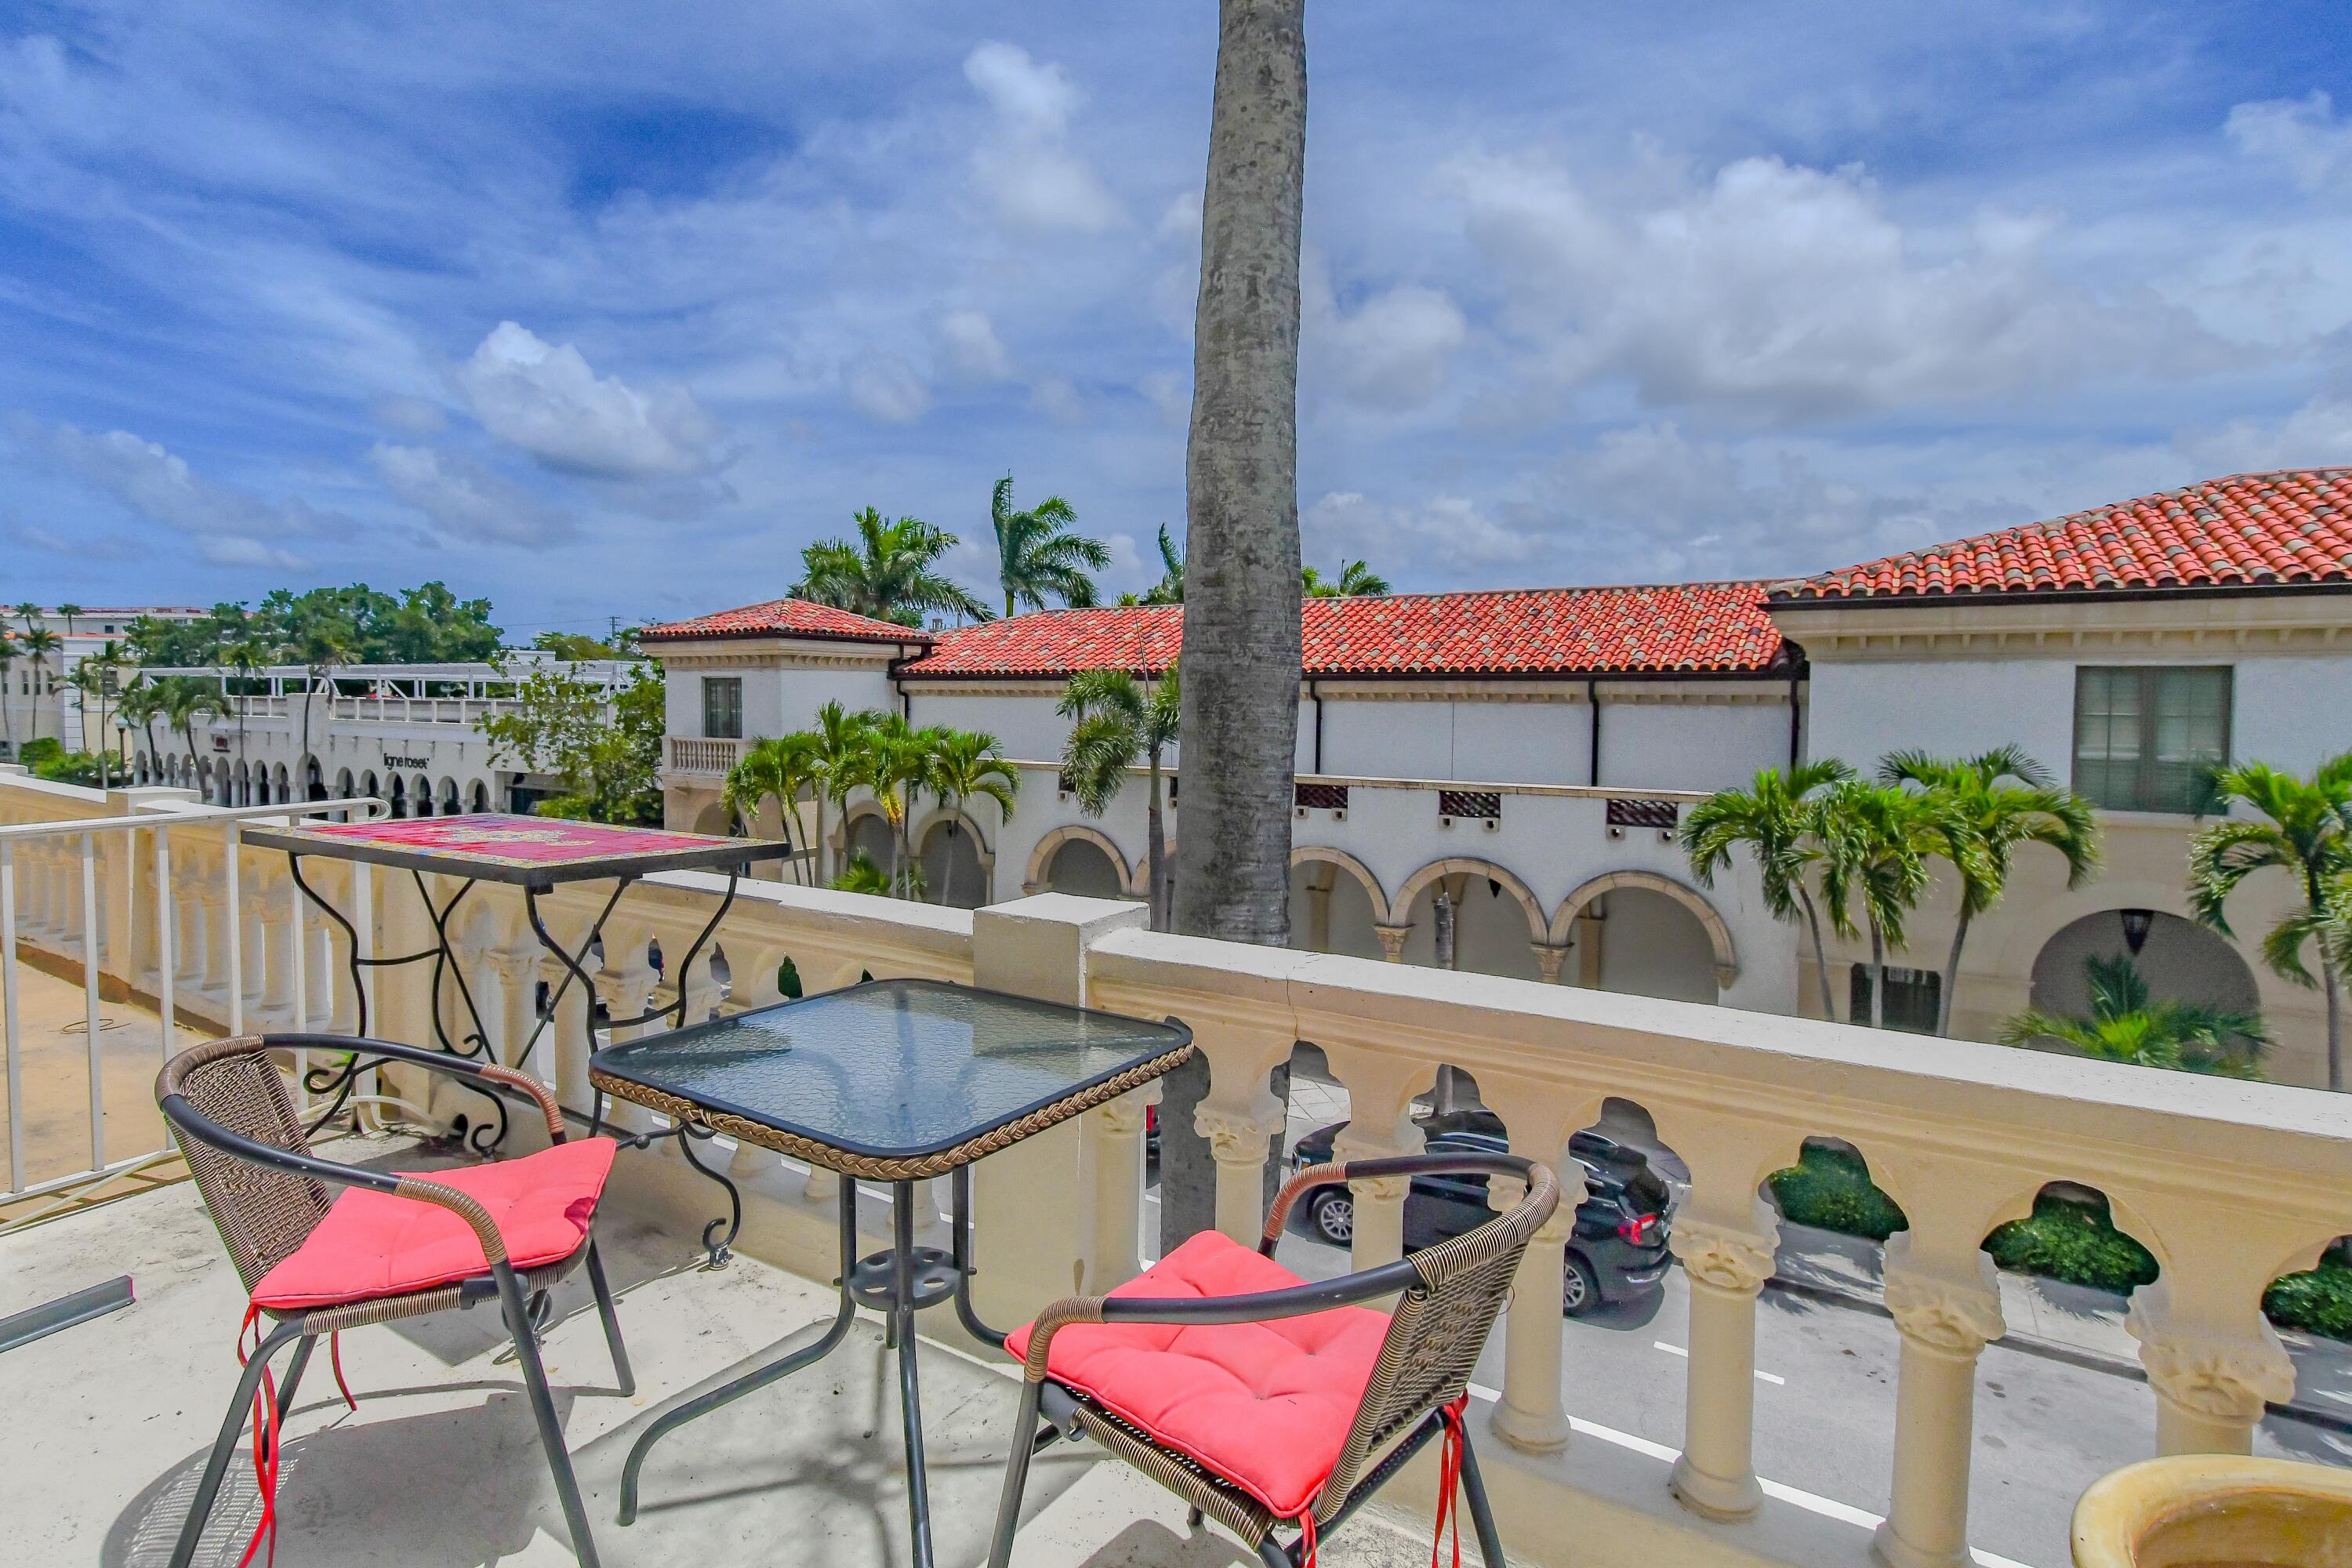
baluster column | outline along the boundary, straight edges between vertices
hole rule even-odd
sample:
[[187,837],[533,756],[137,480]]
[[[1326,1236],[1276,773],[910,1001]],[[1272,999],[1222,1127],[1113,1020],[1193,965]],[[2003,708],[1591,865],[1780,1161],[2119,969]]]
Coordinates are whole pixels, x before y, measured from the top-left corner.
[[[1557,1453],[1571,1436],[1562,1390],[1564,1278],[1567,1243],[1586,1188],[1582,1166],[1566,1152],[1572,1131],[1598,1118],[1598,1103],[1567,1100],[1556,1089],[1491,1074],[1480,1089],[1494,1103],[1511,1107],[1507,1126],[1513,1152],[1550,1165],[1560,1184],[1560,1196],[1553,1215],[1533,1234],[1514,1281],[1505,1329],[1504,1394],[1492,1420],[1495,1431],[1513,1447],[1530,1453]],[[1489,1181],[1489,1205],[1499,1214],[1514,1206],[1524,1194],[1520,1183],[1498,1177]]]
[[1896,1235],[1885,1246],[1885,1300],[1901,1338],[1889,1515],[1874,1534],[1874,1552],[1892,1568],[1970,1568],[1967,1533],[1976,1370],[1983,1346],[2005,1333],[1994,1266],[1981,1252],[1973,1253],[1965,1274],[1949,1259],[1943,1268],[1922,1268],[1912,1261],[1916,1231]]
[[1689,1287],[1689,1333],[1685,1449],[1673,1468],[1670,1486],[1683,1504],[1707,1517],[1727,1521],[1753,1517],[1763,1500],[1752,1467],[1755,1306],[1763,1284],[1773,1274],[1776,1225],[1768,1219],[1750,1231],[1680,1217],[1673,1226],[1671,1247],[1685,1267]]
[[[2276,1334],[2255,1309],[2236,1331],[2182,1309],[2169,1276],[2133,1293],[2126,1326],[2140,1343],[2140,1358],[2158,1398],[2157,1450],[2159,1455],[2206,1453],[2244,1455],[2251,1453],[2252,1429],[2263,1416],[2268,1404],[2290,1401],[2295,1387],[2294,1369]],[[2258,1288],[2250,1299],[2259,1303]]]
[[[1411,1118],[1412,1098],[1434,1084],[1436,1066],[1367,1044],[1320,1042],[1336,1076],[1349,1091],[1350,1118],[1335,1140],[1334,1159],[1340,1163],[1421,1153],[1425,1139]],[[1349,1267],[1360,1272],[1403,1257],[1403,1212],[1409,1179],[1392,1176],[1360,1178],[1349,1181],[1353,1219]]]
[[1140,1245],[1145,1177],[1147,1107],[1160,1100],[1161,1087],[1155,1082],[1087,1112],[1083,1124],[1086,1136],[1082,1164],[1091,1173],[1094,1201],[1093,1274],[1087,1283],[1089,1290],[1108,1290],[1136,1277],[1142,1269]]

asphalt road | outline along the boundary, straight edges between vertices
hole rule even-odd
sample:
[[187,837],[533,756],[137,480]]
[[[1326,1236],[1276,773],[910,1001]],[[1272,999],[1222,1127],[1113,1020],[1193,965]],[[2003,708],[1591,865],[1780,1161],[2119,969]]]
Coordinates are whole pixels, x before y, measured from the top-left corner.
[[[1996,1342],[1979,1359],[1971,1500],[1972,1542],[1980,1554],[2042,1568],[2065,1568],[2070,1513],[2079,1493],[2101,1474],[2154,1453],[2155,1396],[2143,1382],[2119,1373],[2092,1370]],[[1886,1509],[1899,1344],[1893,1322],[1873,1312],[1768,1289],[1758,1308],[1756,1465],[1760,1478],[1783,1498],[1867,1530]],[[1574,1442],[1619,1442],[1657,1456],[1662,1487],[1668,1456],[1681,1445],[1687,1363],[1687,1289],[1679,1268],[1644,1299],[1562,1324],[1564,1407],[1581,1425]],[[2352,1465],[2352,1436],[2289,1417],[2273,1416],[2256,1432],[2255,1452]],[[1293,1234],[1281,1244],[1279,1259],[1306,1278],[1327,1278],[1347,1270],[1343,1251]],[[1480,1364],[1478,1382],[1490,1390],[1502,1384],[1504,1331],[1499,1325]],[[1148,1200],[1156,1226],[1156,1193]]]

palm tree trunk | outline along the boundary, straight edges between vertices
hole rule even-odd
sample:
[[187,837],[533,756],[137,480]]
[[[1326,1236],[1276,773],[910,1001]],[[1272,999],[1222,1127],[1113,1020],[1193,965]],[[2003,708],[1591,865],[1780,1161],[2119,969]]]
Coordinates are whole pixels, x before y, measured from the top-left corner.
[[1937,1034],[1942,1037],[1949,1037],[1962,950],[1969,931],[1971,917],[1964,896],[1958,916],[1938,1003]]
[[1196,654],[1184,682],[1181,729],[1196,792],[1177,851],[1183,905],[1174,923],[1184,932],[1280,946],[1287,941],[1290,834],[1300,671],[1300,570],[1297,485],[1297,387],[1299,315],[1299,248],[1307,106],[1303,0],[1223,0],[1203,207],[1201,279],[1196,311],[1195,395],[1188,451],[1187,649]]
[[2326,963],[2324,953],[2322,966],[2326,1009],[2328,1088],[2339,1092],[2343,1089],[2341,997],[2335,968]]
[[1807,921],[1813,947],[1814,963],[1823,1019],[1835,1022],[1836,1014],[1821,922],[1817,908],[1809,891],[1801,881],[1796,890]]
[[1160,751],[1155,747],[1150,752],[1147,816],[1148,893],[1151,930],[1165,931],[1171,928],[1171,912],[1167,895],[1162,794],[1162,766]]
[[811,846],[811,859],[804,876],[817,885],[825,885],[825,797],[821,785],[814,793],[816,832],[814,840]]
[[[946,857],[946,861],[937,901],[944,908],[951,905],[950,896],[954,883],[956,859],[953,840],[958,832],[958,824],[952,815],[947,827],[950,841]],[[948,809],[952,814],[960,811],[960,797],[948,802]]]
[[1870,1006],[1870,1026],[1874,1028],[1884,1028],[1885,981],[1885,966],[1883,937],[1880,925],[1874,916],[1868,920],[1872,956],[1872,986]]

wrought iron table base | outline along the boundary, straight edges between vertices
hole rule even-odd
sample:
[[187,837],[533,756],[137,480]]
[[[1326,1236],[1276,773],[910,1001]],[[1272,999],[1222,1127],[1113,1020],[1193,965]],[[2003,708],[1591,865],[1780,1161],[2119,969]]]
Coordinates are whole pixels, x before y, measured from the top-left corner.
[[864,1259],[858,1256],[856,1179],[842,1174],[839,1193],[840,1308],[820,1339],[661,1414],[633,1444],[624,1467],[618,1522],[627,1526],[637,1517],[639,1472],[652,1446],[670,1431],[823,1359],[844,1342],[859,1306],[885,1314],[886,1348],[895,1350],[898,1363],[913,1568],[930,1568],[933,1561],[920,1410],[915,1312],[952,1298],[961,1324],[983,1342],[1002,1343],[1003,1334],[980,1321],[970,1301],[970,1167],[961,1165],[951,1172],[952,1243],[946,1251],[915,1245],[914,1181],[893,1182],[893,1247]]

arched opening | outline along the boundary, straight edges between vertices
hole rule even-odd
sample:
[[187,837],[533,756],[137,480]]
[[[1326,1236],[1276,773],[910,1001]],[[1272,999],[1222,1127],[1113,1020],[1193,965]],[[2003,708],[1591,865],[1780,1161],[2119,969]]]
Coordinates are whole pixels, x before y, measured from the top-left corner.
[[251,778],[247,763],[241,761],[235,767],[230,784],[230,805],[240,805],[255,804],[251,796]]
[[1995,1226],[1981,1246],[2000,1269],[2125,1297],[2159,1278],[2159,1261],[2141,1239],[2127,1231],[2105,1194],[2095,1188],[2063,1181],[2046,1184],[2034,1196],[2030,1215]]
[[2090,962],[2129,958],[2155,999],[2194,1003],[2235,1012],[2259,1012],[2260,994],[2252,971],[2226,939],[2187,920],[2161,911],[2107,910],[2079,918],[2053,935],[2037,953],[2032,972],[2031,1005],[2035,1010],[2066,1018],[2087,1017],[2091,1010]]
[[371,770],[362,773],[359,788],[359,795],[371,798],[381,798],[377,776]]
[[1375,959],[1385,956],[1375,928],[1383,917],[1370,874],[1349,857],[1334,855],[1330,858],[1295,857],[1290,877],[1291,944],[1300,950]]
[[1503,868],[1480,862],[1447,862],[1417,873],[1400,892],[1401,921],[1412,926],[1403,946],[1403,961],[1458,971],[1530,980],[1542,978],[1532,944],[1541,934],[1540,918],[1523,883]]
[[1718,999],[1716,949],[1708,930],[1683,902],[1646,887],[1619,886],[1606,891],[1586,907],[1580,929],[1600,942],[1598,988],[1617,993],[1711,1004]]
[[348,767],[339,770],[334,789],[334,798],[349,799],[353,797],[356,786],[352,773]]
[[703,807],[695,817],[692,829],[695,833],[717,837],[729,836],[734,821],[733,815],[723,803],[713,803]]
[[288,770],[282,763],[275,766],[272,772],[272,804],[290,804],[292,799],[291,790]]
[[1129,898],[1122,871],[1098,845],[1089,839],[1073,837],[1058,846],[1047,866],[1045,880],[1051,890],[1086,897],[1117,900]]
[[417,816],[428,816],[434,815],[435,800],[432,784],[428,777],[420,773],[415,777],[411,788],[411,800],[414,812]]
[[390,815],[396,817],[404,817],[410,815],[406,788],[401,775],[394,773],[389,775],[384,796],[390,809]]
[[470,810],[477,815],[490,811],[490,798],[488,784],[478,780],[472,786]]
[[463,809],[460,795],[460,786],[455,778],[445,778],[441,786],[441,814],[446,816],[460,815]]
[[988,877],[980,858],[977,841],[969,825],[954,817],[932,823],[926,831],[919,858],[929,898],[955,908],[978,908],[989,901]]
[[325,784],[320,765],[315,757],[305,758],[303,769],[303,795],[307,801],[319,801],[330,798]]

